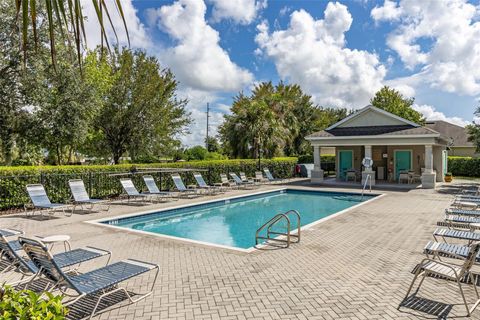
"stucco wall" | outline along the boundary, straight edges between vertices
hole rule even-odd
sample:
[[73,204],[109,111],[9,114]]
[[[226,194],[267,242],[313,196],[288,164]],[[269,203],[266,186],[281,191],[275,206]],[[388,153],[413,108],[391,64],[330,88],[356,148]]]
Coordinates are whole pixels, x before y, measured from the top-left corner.
[[404,125],[406,123],[391,117],[372,110],[370,110],[358,116],[353,118],[349,121],[346,122],[339,125],[339,127],[349,127],[368,126],[391,125]]
[[444,147],[434,146],[433,149],[433,168],[436,172],[437,173],[436,177],[436,181],[439,182],[443,182],[444,178],[443,171],[442,151],[446,149]]

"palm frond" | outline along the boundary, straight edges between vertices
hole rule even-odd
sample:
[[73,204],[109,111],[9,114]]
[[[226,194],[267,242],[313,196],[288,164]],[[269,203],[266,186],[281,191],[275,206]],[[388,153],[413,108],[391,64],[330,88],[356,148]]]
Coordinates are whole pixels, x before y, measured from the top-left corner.
[[[52,64],[56,66],[56,45],[55,30],[60,28],[60,34],[64,41],[71,45],[70,37],[73,37],[75,41],[75,47],[79,63],[81,60],[81,54],[82,44],[86,45],[86,36],[84,22],[84,17],[80,0],[15,0],[17,12],[17,20],[21,19],[22,48],[24,63],[26,63],[27,56],[28,36],[29,28],[32,28],[35,47],[38,45],[37,24],[37,9],[40,1],[44,4],[47,16]],[[109,50],[108,38],[104,23],[104,16],[105,14],[111,27],[118,43],[118,36],[105,0],[91,0],[94,7],[99,22],[102,42],[104,41]],[[124,14],[120,0],[114,2],[118,14],[122,20],[127,37],[128,43],[130,46],[130,39]]]

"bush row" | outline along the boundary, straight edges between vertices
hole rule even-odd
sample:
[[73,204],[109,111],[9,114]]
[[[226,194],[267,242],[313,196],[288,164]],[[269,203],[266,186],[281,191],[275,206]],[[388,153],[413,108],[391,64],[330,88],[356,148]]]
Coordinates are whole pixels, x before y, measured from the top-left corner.
[[[22,207],[24,203],[30,202],[25,189],[26,184],[40,183],[44,185],[52,202],[65,202],[69,200],[71,195],[68,185],[68,179],[82,179],[91,198],[104,198],[117,196],[123,192],[119,180],[123,177],[131,177],[139,190],[146,190],[142,177],[148,171],[155,179],[160,187],[165,190],[173,188],[173,183],[169,173],[155,171],[162,168],[185,168],[206,170],[201,172],[209,185],[220,181],[220,174],[224,173],[244,171],[248,176],[253,176],[258,169],[258,161],[251,159],[245,160],[224,160],[147,164],[109,165],[75,166],[37,166],[0,167],[0,210]],[[294,167],[297,162],[297,158],[275,158],[261,160],[260,165],[261,169],[268,168],[274,176],[281,178],[291,177],[294,173]],[[184,172],[180,174],[184,180],[185,184],[196,184],[192,172]]]
[[[312,154],[309,154],[305,155],[300,155],[298,158],[298,163],[306,164],[315,162],[314,161],[313,156]],[[323,162],[330,163],[335,162],[335,155],[321,155],[321,162]]]
[[448,171],[452,173],[455,176],[480,177],[480,158],[462,157],[448,157]]

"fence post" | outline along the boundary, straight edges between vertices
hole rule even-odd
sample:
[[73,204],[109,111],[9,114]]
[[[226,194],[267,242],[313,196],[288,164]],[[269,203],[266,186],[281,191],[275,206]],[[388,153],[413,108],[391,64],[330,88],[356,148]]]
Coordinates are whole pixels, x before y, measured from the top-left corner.
[[93,172],[89,171],[88,176],[88,193],[90,198],[92,198],[92,173]]

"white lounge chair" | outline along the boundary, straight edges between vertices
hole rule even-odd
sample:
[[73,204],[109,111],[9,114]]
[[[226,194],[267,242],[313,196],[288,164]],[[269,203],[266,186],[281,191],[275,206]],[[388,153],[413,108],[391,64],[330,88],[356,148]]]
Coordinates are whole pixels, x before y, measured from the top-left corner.
[[[64,210],[72,206],[71,205],[65,204],[55,203],[51,203],[46,193],[44,186],[41,184],[30,184],[26,186],[27,191],[32,203],[33,209],[31,212],[33,216],[38,209],[42,217],[44,212],[53,215],[55,211],[61,210],[66,216],[71,216],[73,212],[68,213]],[[25,210],[27,216],[28,214],[28,205],[25,205]]]
[[142,177],[148,189],[148,194],[154,195],[159,197],[160,198],[173,198],[174,194],[174,193],[167,191],[160,191],[152,175],[146,175]]
[[235,183],[238,188],[242,187],[244,188],[248,188],[254,186],[254,183],[249,181],[245,182],[235,173],[229,173]]
[[132,199],[136,199],[151,202],[153,202],[153,199],[157,198],[157,196],[152,194],[146,193],[141,193],[138,191],[130,178],[121,178],[120,181],[125,192],[128,202]]
[[[480,297],[478,292],[473,274],[470,270],[475,262],[480,249],[480,242],[476,242],[471,244],[466,258],[462,264],[449,263],[428,258],[422,260],[418,266],[413,279],[405,296],[404,301],[408,298],[414,284],[418,277],[422,277],[422,278],[414,294],[416,295],[427,276],[433,276],[437,278],[437,281],[441,279],[450,280],[456,282],[467,312],[467,316],[470,316],[480,302]],[[476,296],[476,301],[471,308],[469,308],[462,286],[462,280],[467,277],[472,283]]]
[[79,179],[73,179],[68,181],[71,191],[73,198],[73,207],[72,211],[75,211],[77,205],[79,205],[83,211],[84,205],[88,210],[92,211],[95,205],[103,205],[103,210],[108,211],[110,206],[108,200],[95,199],[91,199],[88,194],[85,187],[83,180]]
[[221,186],[224,187],[231,188],[235,186],[235,183],[229,180],[226,174],[222,173],[220,174],[221,182]]
[[199,188],[206,191],[207,193],[212,194],[217,194],[223,191],[220,186],[217,185],[211,186],[206,183],[203,177],[200,173],[193,173],[194,177],[197,183]]
[[187,188],[183,182],[182,177],[178,174],[172,174],[171,176],[176,188],[180,195],[188,197],[192,196],[197,197],[195,196],[199,196],[198,190],[194,188]]
[[283,179],[275,178],[274,177],[268,168],[264,168],[263,170],[266,176],[270,183],[281,182],[283,182]]

